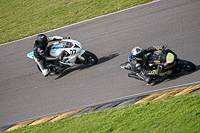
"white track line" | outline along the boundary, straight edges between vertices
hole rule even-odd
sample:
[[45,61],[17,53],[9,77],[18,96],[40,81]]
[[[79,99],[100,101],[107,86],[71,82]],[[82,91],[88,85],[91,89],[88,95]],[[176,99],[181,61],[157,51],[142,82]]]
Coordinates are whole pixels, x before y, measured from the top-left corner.
[[53,113],[45,115],[39,116],[33,118],[29,118],[25,120],[14,122],[8,123],[10,124],[0,125],[0,129],[1,128],[5,127],[9,125],[13,125],[21,122],[40,118],[47,116],[58,114],[64,113],[66,112],[73,111],[78,109],[90,107],[102,104],[106,104],[107,103],[116,101],[121,100],[132,98],[137,96],[141,96],[149,94],[153,94],[153,93],[167,90],[174,89],[180,87],[195,85],[200,84],[200,81],[196,81],[198,82],[187,83],[187,84],[180,85],[169,87],[162,89],[155,90],[141,93],[131,95],[123,97],[118,98],[105,101],[92,104],[88,105],[84,105],[80,107],[76,108],[74,108],[66,110]]
[[[79,24],[90,21],[104,17],[119,13],[132,9],[143,6],[148,5],[159,1],[161,0],[156,0],[154,1],[140,5],[135,6],[133,7],[118,11],[104,15],[100,16],[90,19],[79,22],[72,24],[68,25],[55,29],[49,31],[43,32],[44,34],[47,33],[58,30],[68,27]],[[27,37],[17,40],[9,42],[2,44],[0,44],[0,46],[2,46],[13,43],[24,40],[37,36],[39,34],[37,34]]]
[[132,98],[138,96],[142,96],[155,93],[157,92],[161,92],[167,90],[175,89],[176,88],[180,88],[186,86],[190,86],[198,84],[200,84],[200,81],[196,81],[198,82],[194,82],[180,85],[168,87],[166,88],[159,89],[146,92],[140,93],[135,94],[131,95],[118,98],[105,101],[96,103],[89,105],[81,107],[81,108],[93,106],[95,105],[107,103],[120,100]]

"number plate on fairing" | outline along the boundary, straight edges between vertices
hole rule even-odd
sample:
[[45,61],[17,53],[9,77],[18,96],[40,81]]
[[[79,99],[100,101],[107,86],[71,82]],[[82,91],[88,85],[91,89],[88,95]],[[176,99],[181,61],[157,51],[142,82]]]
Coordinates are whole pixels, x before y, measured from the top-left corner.
[[174,55],[172,53],[168,53],[166,57],[167,63],[171,63],[174,62]]

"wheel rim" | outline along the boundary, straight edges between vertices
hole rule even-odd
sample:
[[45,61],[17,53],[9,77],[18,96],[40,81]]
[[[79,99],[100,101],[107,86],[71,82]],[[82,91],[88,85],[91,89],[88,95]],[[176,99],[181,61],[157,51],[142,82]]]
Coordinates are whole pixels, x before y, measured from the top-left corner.
[[182,68],[183,71],[187,71],[188,72],[192,71],[192,67],[188,65],[184,65]]
[[95,61],[95,59],[90,56],[91,57],[87,57],[87,64],[91,64],[92,65]]

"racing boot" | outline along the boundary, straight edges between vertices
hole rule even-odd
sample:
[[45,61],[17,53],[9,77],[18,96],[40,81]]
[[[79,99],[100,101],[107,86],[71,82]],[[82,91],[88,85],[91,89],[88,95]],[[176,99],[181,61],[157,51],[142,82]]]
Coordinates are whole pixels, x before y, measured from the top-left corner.
[[131,70],[131,67],[130,62],[126,62],[120,65],[120,67],[124,69]]
[[49,73],[47,69],[42,69],[44,70],[41,69],[43,76],[46,77],[50,74]]
[[147,84],[148,85],[152,83],[152,78],[149,76],[145,76],[144,80]]
[[131,71],[133,72],[128,73],[128,77],[139,79],[141,80],[141,78],[136,74],[138,73]]
[[140,77],[146,84],[147,82],[147,86],[148,85],[152,83],[152,78],[149,76],[145,74],[145,71],[141,71],[141,72],[137,74],[139,78]]

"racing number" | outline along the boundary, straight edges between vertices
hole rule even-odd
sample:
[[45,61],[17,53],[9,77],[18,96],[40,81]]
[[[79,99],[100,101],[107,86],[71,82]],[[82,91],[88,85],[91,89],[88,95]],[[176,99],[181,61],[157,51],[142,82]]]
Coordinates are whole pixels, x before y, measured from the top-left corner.
[[167,58],[167,62],[170,63],[174,61],[174,55],[170,53],[168,53]]
[[70,50],[71,53],[69,54],[76,54],[76,50]]

